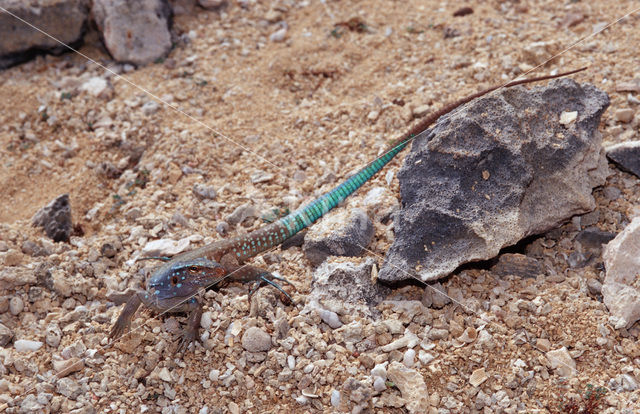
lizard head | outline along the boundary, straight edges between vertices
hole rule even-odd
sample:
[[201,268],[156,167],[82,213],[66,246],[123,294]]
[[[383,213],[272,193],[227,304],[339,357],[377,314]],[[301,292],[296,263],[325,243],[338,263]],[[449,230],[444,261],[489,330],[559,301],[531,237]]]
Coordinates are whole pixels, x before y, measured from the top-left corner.
[[225,268],[217,262],[203,258],[195,258],[197,259],[171,261],[158,268],[147,281],[147,292],[151,293],[153,300],[158,302],[167,301],[173,302],[178,299],[183,299],[193,295],[201,288],[205,288],[216,284],[223,280],[227,272]]

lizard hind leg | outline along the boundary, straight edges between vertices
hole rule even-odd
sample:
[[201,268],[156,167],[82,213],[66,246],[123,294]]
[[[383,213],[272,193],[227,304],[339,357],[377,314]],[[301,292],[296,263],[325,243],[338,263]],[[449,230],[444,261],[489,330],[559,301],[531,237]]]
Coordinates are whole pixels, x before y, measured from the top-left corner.
[[285,283],[293,287],[294,290],[296,290],[295,285],[294,285],[286,279],[272,274],[270,272],[259,269],[255,269],[260,272],[255,279],[251,288],[248,295],[249,300],[251,300],[252,295],[263,285],[267,284],[272,286],[284,294],[290,303],[294,303],[292,297],[276,282],[273,280],[277,280]]

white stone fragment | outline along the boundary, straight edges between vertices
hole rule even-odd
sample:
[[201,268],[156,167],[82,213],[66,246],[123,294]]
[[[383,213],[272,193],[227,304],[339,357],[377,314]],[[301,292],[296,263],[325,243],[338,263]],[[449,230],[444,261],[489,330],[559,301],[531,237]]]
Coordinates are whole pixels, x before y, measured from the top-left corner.
[[170,239],[161,239],[148,242],[142,249],[142,256],[171,257],[187,250],[190,244],[190,239],[187,237],[177,241]]
[[23,352],[36,351],[40,349],[43,344],[43,343],[39,341],[29,340],[19,339],[21,340],[16,340],[14,343],[14,348],[19,352]]
[[427,411],[429,407],[429,394],[426,384],[422,375],[416,370],[407,368],[400,363],[395,361],[390,364],[388,372],[389,378],[399,389],[405,402],[405,406],[409,413],[423,413]]
[[559,123],[565,126],[567,126],[574,122],[577,118],[578,112],[576,111],[563,111],[560,116],[560,118]]
[[555,350],[550,351],[545,354],[551,366],[556,372],[559,375],[565,377],[573,377],[576,373],[576,364],[575,362],[569,353],[566,347],[562,347],[562,348]]
[[487,380],[488,376],[485,371],[485,367],[481,368],[480,368],[473,371],[472,374],[469,379],[469,382],[472,386],[477,387]]

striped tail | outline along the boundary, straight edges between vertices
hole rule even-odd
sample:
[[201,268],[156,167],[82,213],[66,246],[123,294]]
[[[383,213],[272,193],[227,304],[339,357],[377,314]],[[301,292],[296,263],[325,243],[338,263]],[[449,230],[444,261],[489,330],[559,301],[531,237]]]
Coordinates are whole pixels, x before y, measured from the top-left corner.
[[395,157],[399,152],[403,150],[414,137],[413,135],[402,139],[396,143],[384,154],[370,163],[333,190],[323,195],[303,208],[298,210],[279,220],[275,224],[279,227],[286,229],[286,238],[291,237],[310,225],[332,209],[362,186],[367,181]]

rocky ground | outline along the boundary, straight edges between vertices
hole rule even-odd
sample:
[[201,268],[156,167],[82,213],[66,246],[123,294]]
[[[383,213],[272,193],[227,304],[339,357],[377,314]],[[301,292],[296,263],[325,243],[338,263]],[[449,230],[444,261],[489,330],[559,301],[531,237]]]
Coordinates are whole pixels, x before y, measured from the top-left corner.
[[[174,17],[174,47],[168,57],[142,68],[112,62],[96,35],[88,35],[80,51],[130,80],[119,79],[76,54],[42,57],[0,72],[0,266],[0,406],[10,412],[46,411],[57,412],[366,412],[550,412],[591,386],[605,388],[602,413],[640,411],[640,328],[614,329],[600,293],[604,273],[600,253],[584,258],[575,238],[587,226],[617,234],[640,212],[639,179],[612,166],[606,184],[595,191],[597,210],[511,249],[508,253],[536,255],[548,266],[531,278],[500,272],[486,263],[464,268],[435,285],[455,302],[417,283],[394,287],[385,301],[368,314],[305,312],[314,269],[299,247],[272,251],[254,262],[295,283],[294,305],[284,304],[274,290],[263,287],[250,304],[244,285],[205,293],[202,342],[183,355],[173,354],[181,316],[154,317],[140,313],[133,333],[112,345],[106,337],[121,308],[112,303],[110,293],[141,286],[152,262],[134,260],[152,240],[173,239],[195,247],[229,234],[241,234],[263,225],[263,216],[293,209],[334,186],[377,154],[418,116],[472,92],[512,78],[633,9],[635,2],[485,2],[470,5],[472,13],[453,16],[461,7],[428,0],[391,1],[261,2],[242,0],[217,11],[200,10]],[[640,14],[635,14],[571,49],[542,70],[564,70],[589,65],[589,70],[574,76],[577,81],[592,83],[609,94],[612,104],[602,118],[601,129],[605,145],[638,139]],[[62,193],[69,193],[73,224],[70,242],[54,242],[30,223],[35,212]],[[375,235],[365,259],[336,259],[374,277],[393,238],[391,220],[374,220]],[[396,175],[381,173],[339,209],[366,208],[365,195],[378,186],[394,195],[384,198],[382,209],[398,204]],[[402,161],[402,154],[386,168],[395,174]],[[182,111],[157,102],[134,83]],[[457,304],[474,302],[473,312]]]

